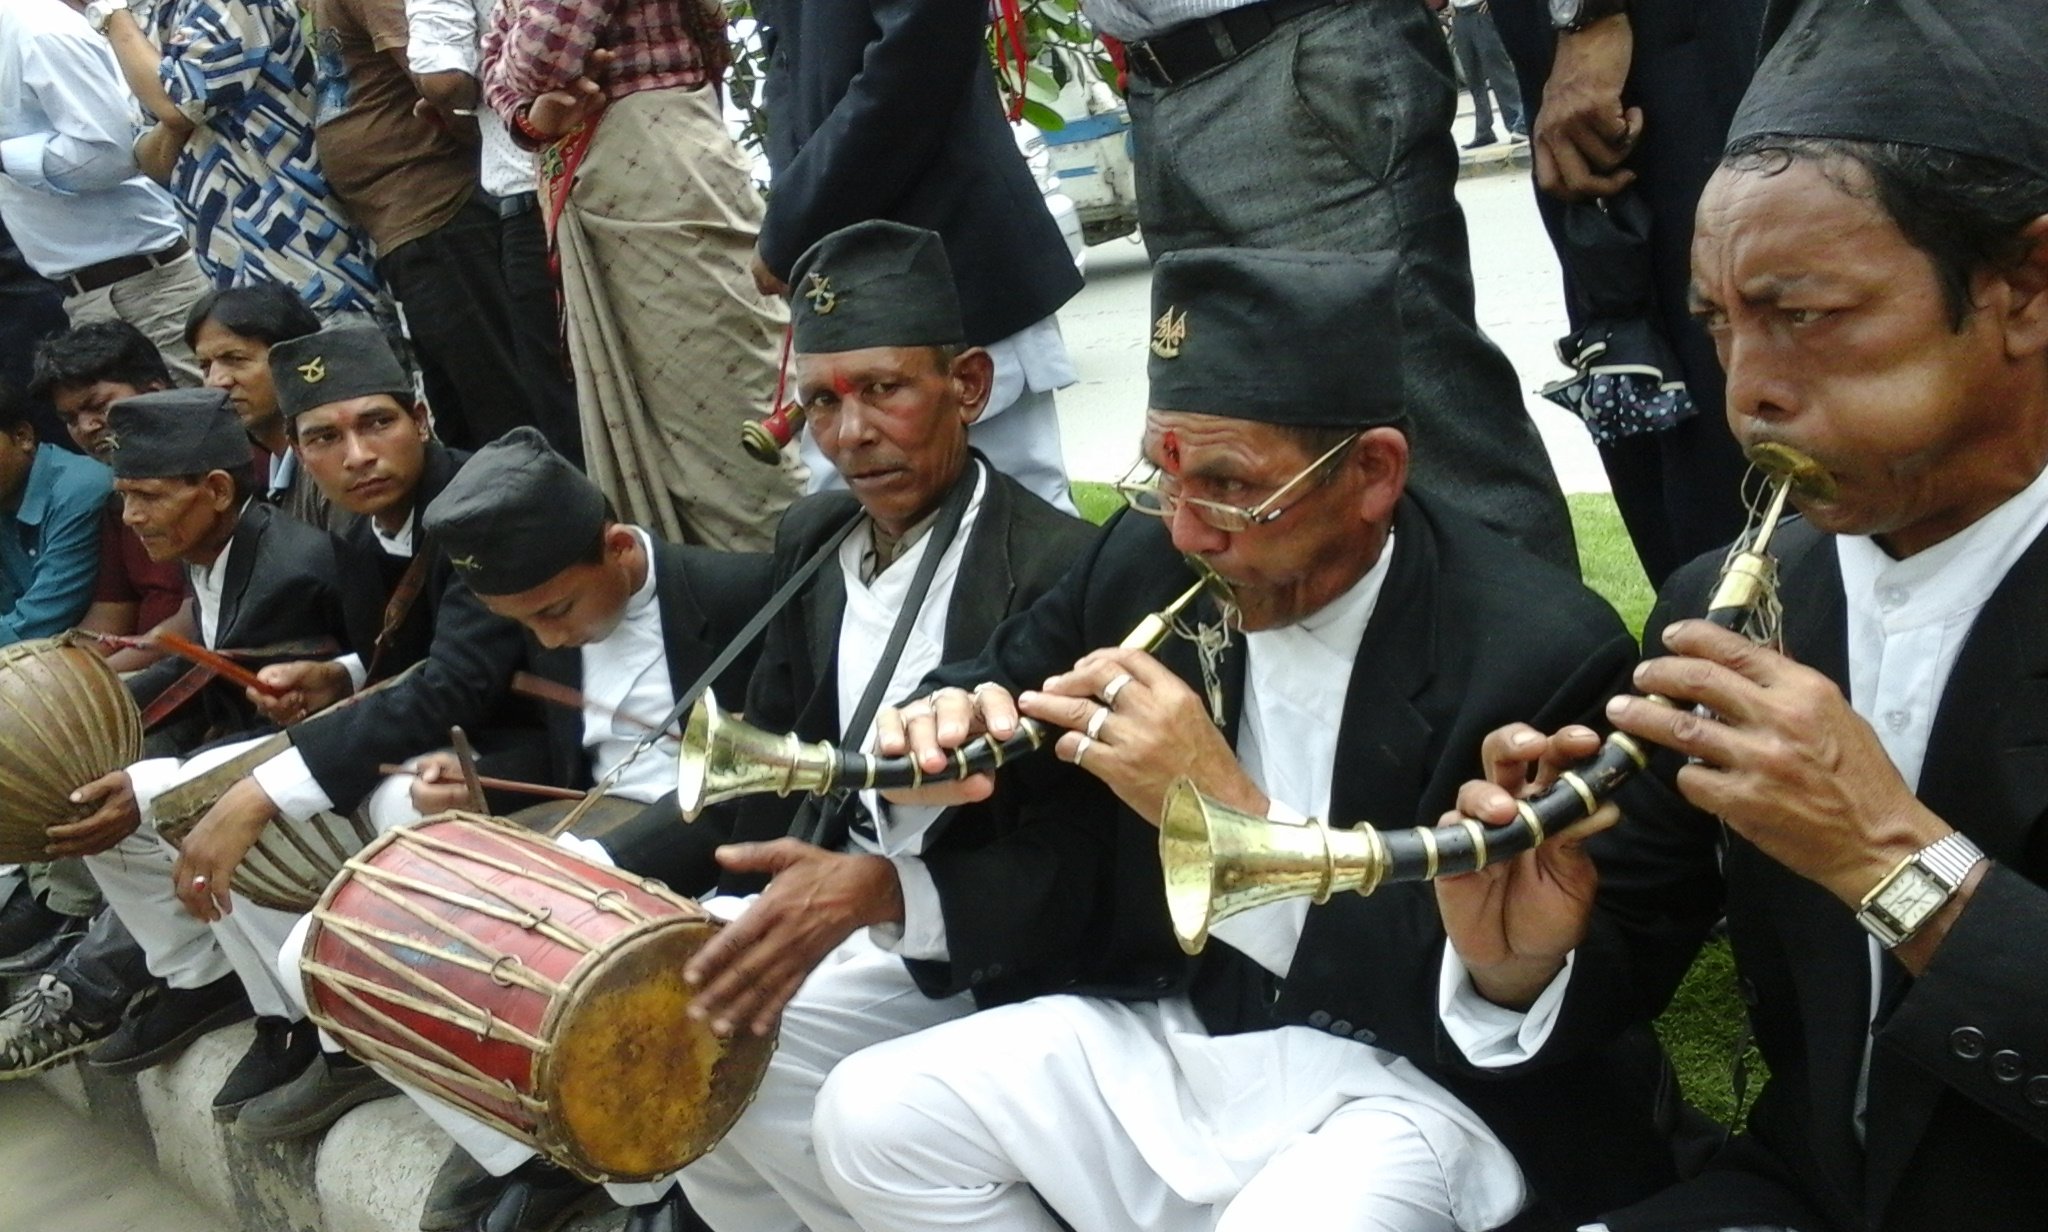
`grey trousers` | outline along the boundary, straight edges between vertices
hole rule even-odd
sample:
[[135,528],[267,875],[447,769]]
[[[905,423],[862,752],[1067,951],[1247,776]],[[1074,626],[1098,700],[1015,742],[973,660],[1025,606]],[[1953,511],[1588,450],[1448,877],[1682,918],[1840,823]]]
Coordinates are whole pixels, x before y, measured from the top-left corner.
[[[1247,53],[1213,71],[1160,90],[1134,78],[1129,100],[1142,229],[1150,253],[1214,246],[1397,252],[1401,258],[1400,307],[1414,482],[1573,573],[1578,569],[1568,511],[1511,364],[1477,327],[1467,232],[1454,190],[1459,157],[1450,133],[1456,97],[1448,49],[1432,15],[1416,0],[1353,0],[1291,20]],[[1383,327],[1361,319],[1360,331]]]
[[191,349],[185,345],[183,334],[184,317],[196,301],[213,287],[189,254],[174,261],[85,294],[67,297],[63,305],[73,327],[100,320],[119,319],[133,325],[157,345],[177,384],[197,386],[203,378]]

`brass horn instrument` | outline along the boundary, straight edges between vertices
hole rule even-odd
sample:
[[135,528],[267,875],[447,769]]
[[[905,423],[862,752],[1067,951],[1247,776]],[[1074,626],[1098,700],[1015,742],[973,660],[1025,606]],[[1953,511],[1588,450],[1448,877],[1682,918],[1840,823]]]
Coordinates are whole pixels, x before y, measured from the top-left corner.
[[[1261,905],[1305,896],[1320,904],[1341,890],[1370,894],[1381,885],[1469,873],[1524,852],[1593,815],[1620,785],[1648,764],[1649,754],[1632,736],[1610,732],[1598,753],[1563,773],[1547,790],[1519,802],[1517,819],[1496,828],[1466,817],[1449,826],[1383,830],[1367,824],[1341,830],[1313,817],[1307,824],[1280,822],[1238,811],[1207,798],[1185,777],[1169,787],[1161,815],[1159,846],[1170,919],[1184,952],[1199,953],[1215,923]],[[1770,478],[1765,506],[1724,562],[1705,618],[1716,625],[1754,637],[1759,620],[1768,625],[1774,615],[1776,565],[1768,547],[1795,489],[1826,500],[1834,491],[1834,478],[1814,461],[1782,445],[1763,443],[1749,449],[1750,461]],[[1671,699],[1649,694],[1651,702],[1675,707]]]
[[[1000,743],[984,736],[954,751],[946,770],[929,774],[911,757],[879,757],[871,752],[843,749],[825,741],[806,743],[793,734],[768,733],[724,712],[708,689],[693,707],[685,723],[678,760],[678,806],[685,820],[694,821],[705,808],[731,799],[770,792],[783,796],[799,792],[821,795],[841,791],[913,789],[926,784],[953,781],[1000,768],[1005,762],[1048,745],[1057,736],[1034,719],[1021,719],[1017,733]],[[1165,642],[1181,612],[1211,585],[1227,590],[1227,583],[1197,559],[1189,559],[1200,578],[1165,607],[1146,616],[1118,645],[1151,652]]]

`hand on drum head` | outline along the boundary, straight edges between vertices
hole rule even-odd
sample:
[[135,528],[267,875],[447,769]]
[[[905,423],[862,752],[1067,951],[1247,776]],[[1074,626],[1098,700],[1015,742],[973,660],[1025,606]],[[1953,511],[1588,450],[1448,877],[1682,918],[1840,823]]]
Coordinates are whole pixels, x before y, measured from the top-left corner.
[[72,793],[70,799],[74,804],[96,806],[93,812],[81,819],[48,827],[46,833],[49,843],[45,851],[54,858],[94,855],[110,850],[136,831],[140,823],[139,810],[129,774],[124,770],[108,774],[85,785]]
[[[1439,878],[1434,885],[1446,932],[1483,997],[1517,1009],[1529,1005],[1562,967],[1564,958],[1584,939],[1598,883],[1597,870],[1581,848],[1585,839],[1615,823],[1619,810],[1607,803],[1593,818],[1517,857],[1464,876]],[[1488,734],[1480,751],[1488,780],[1467,782],[1459,793],[1457,805],[1439,824],[1456,825],[1460,817],[1471,817],[1491,826],[1505,825],[1517,817],[1516,800],[1549,787],[1561,771],[1598,753],[1602,738],[1589,727],[1569,726],[1548,737],[1526,724],[1512,724]]]
[[254,778],[244,778],[230,787],[184,839],[172,873],[174,893],[193,917],[211,923],[231,913],[230,885],[234,872],[269,822],[277,816],[277,808]]
[[272,694],[253,688],[245,690],[246,699],[272,722],[284,725],[299,721],[348,696],[353,690],[353,682],[347,669],[335,661],[300,661],[266,666],[257,673],[259,679],[276,691]]
[[453,752],[438,752],[415,759],[412,765],[414,781],[410,791],[411,804],[422,814],[428,816],[450,810],[470,807],[470,796],[459,761]]
[[902,921],[904,908],[895,866],[880,856],[835,853],[789,837],[767,843],[729,845],[718,849],[719,864],[732,871],[770,874],[768,888],[689,961],[684,977],[698,990],[690,1014],[724,1037],[746,1028],[762,1036],[773,1030],[786,1004],[815,966],[859,928]]
[[[985,734],[999,742],[1017,734],[1019,715],[1015,700],[1004,687],[986,682],[972,691],[948,687],[899,707],[883,707],[876,719],[876,753],[886,757],[911,755],[927,773],[941,773],[951,764],[949,753]],[[885,793],[886,799],[898,804],[945,807],[984,800],[993,792],[993,777],[979,773],[959,781],[914,790]]]

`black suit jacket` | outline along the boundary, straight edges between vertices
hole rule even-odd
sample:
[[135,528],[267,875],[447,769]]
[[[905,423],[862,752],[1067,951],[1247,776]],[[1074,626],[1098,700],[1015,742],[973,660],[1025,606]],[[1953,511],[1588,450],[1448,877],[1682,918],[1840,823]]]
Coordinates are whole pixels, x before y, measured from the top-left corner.
[[[372,664],[388,598],[408,565],[379,548],[368,518],[355,517],[340,537],[350,638],[376,683],[412,669],[406,677],[339,710],[292,726],[291,737],[315,779],[340,811],[355,808],[381,781],[377,766],[448,746],[450,727],[461,725],[486,756],[498,754],[489,770],[516,775],[516,755],[524,744],[538,745],[540,716],[533,706],[508,694],[511,677],[524,663],[526,649],[517,624],[486,610],[439,548],[424,534],[415,534],[414,551],[429,558],[425,579],[383,655]],[[430,442],[414,505],[421,510],[443,489],[467,456]]]
[[[1096,528],[1058,511],[998,471],[984,467],[988,480],[977,519],[970,531],[948,611],[944,655],[963,658],[978,651],[1001,621],[1045,595],[1096,535]],[[795,731],[801,739],[840,741],[842,725],[837,688],[837,653],[845,601],[844,578],[830,561],[770,627],[746,706],[748,722],[774,732]],[[1004,789],[990,801],[953,810],[934,830],[923,857],[940,891],[948,929],[953,928],[955,899],[976,897],[982,886],[1044,877],[1033,853],[1006,840],[1020,826],[1021,793]],[[775,547],[776,578],[779,585],[859,510],[856,500],[844,493],[821,493],[799,502],[784,516]],[[738,803],[732,828],[740,841],[764,841],[790,833],[803,801],[758,795]],[[962,986],[945,964],[912,963],[926,991],[940,996]],[[962,966],[962,947],[975,948],[966,937],[950,937],[956,966],[984,972],[991,962],[983,956],[973,968]],[[729,878],[725,888],[743,892],[759,886],[753,879]]]
[[[244,507],[231,539],[212,648],[255,648],[290,642],[330,644],[344,651],[350,644],[341,587],[337,542],[325,531],[310,526],[254,499]],[[174,714],[173,722],[193,722],[192,715],[204,715],[191,735],[228,733],[263,725],[261,719],[248,704],[240,687],[216,678]],[[137,673],[128,681],[131,692],[143,706],[182,676],[190,664],[169,657]]]
[[[1751,1222],[1783,1224],[1803,1232],[1986,1232],[2048,1227],[2048,983],[2037,964],[2048,930],[2048,663],[2048,536],[2029,547],[1977,618],[1938,707],[1918,788],[1922,802],[1975,840],[1996,861],[1922,978],[1914,981],[1887,956],[1888,989],[1872,1056],[1866,1138],[1860,1145],[1851,1124],[1870,995],[1866,935],[1845,906],[1683,803],[1664,775],[1639,781],[1623,794],[1625,818],[1602,857],[1603,913],[1577,963],[1552,1051],[1566,1051],[1623,1018],[1655,1013],[1682,975],[1708,924],[1725,908],[1742,991],[1770,1076],[1749,1117],[1749,1128],[1697,1180],[1610,1220],[1617,1232],[1697,1230]],[[1779,534],[1786,649],[1847,688],[1848,663],[1845,604],[1833,540],[1797,522]],[[1675,574],[1645,639],[1650,646],[1667,620],[1700,611],[1718,555]]]
[[943,0],[758,0],[766,68],[767,148],[774,184],[758,244],[768,267],[786,279],[802,252],[830,232],[877,217],[929,228],[941,234],[959,289],[968,344],[994,343],[1050,315],[1083,284],[1003,117],[984,41],[988,20],[984,5]]
[[[653,564],[670,685],[679,699],[772,594],[771,557],[762,553],[731,553],[655,540]],[[731,839],[730,810],[712,810],[692,824],[679,821],[672,792],[636,819],[604,835],[603,842],[619,865],[659,879],[680,893],[702,896],[715,884],[719,873],[713,854],[717,846]],[[587,789],[594,780],[583,742],[583,713],[552,705],[546,711],[549,783]],[[528,633],[528,649],[535,674],[581,691],[583,655],[578,647],[544,648]],[[733,661],[711,685],[721,699],[743,698],[759,655],[758,643]],[[669,755],[653,749],[643,756]]]
[[[1551,1222],[1561,1227],[1669,1178],[1669,1158],[1649,1125],[1655,1049],[1612,1050],[1587,1059],[1567,1076],[1542,1075],[1518,1084],[1460,1076],[1442,1057],[1433,1007],[1444,936],[1429,886],[1395,884],[1367,898],[1348,894],[1310,910],[1288,979],[1281,982],[1225,944],[1212,943],[1198,960],[1184,958],[1170,932],[1155,830],[1091,779],[1043,814],[1041,846],[1056,853],[1046,882],[989,880],[947,908],[948,937],[957,966],[976,943],[1020,968],[1067,977],[1023,992],[1064,991],[1135,1000],[1185,993],[1217,1035],[1300,1024],[1399,1052],[1446,1083],[1490,1122],[1520,1158]],[[1483,734],[1509,721],[1580,722],[1616,688],[1635,652],[1614,611],[1572,579],[1436,502],[1412,494],[1398,507],[1393,560],[1355,661],[1340,728],[1330,810],[1338,824],[1432,825],[1479,766]],[[1096,647],[1116,644],[1143,616],[1173,599],[1192,580],[1159,521],[1125,515],[1048,599],[999,630],[984,658],[943,669],[933,683],[962,685],[988,678],[1012,688],[1033,685]],[[1221,664],[1227,735],[1234,743],[1243,697],[1244,650],[1240,638]],[[1156,652],[1161,662],[1201,691],[1197,654],[1188,642],[1175,638]],[[1555,1132],[1559,1093],[1577,1094],[1579,1125],[1567,1144]],[[1075,950],[1064,957],[1042,952],[1063,937]],[[1043,764],[1036,757],[1003,774]],[[1197,618],[1214,618],[1206,598]]]

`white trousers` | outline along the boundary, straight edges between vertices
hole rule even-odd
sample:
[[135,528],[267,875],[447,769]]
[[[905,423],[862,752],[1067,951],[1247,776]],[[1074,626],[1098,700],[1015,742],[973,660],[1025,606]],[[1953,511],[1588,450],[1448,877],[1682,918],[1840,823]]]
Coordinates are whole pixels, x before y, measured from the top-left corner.
[[1184,1000],[1136,1006],[1074,997],[1049,997],[986,1012],[851,1056],[831,1075],[819,1098],[812,1128],[824,1175],[845,1207],[868,1232],[971,1228],[983,1232],[1055,1232],[1052,1208],[1078,1232],[1256,1232],[1325,1225],[1353,1232],[1447,1232],[1494,1227],[1513,1215],[1525,1198],[1520,1174],[1509,1154],[1476,1117],[1402,1058],[1301,1027],[1219,1038],[1207,1037]]
[[[221,745],[173,766],[165,758],[131,768],[143,821],[137,832],[109,851],[85,858],[104,896],[141,947],[150,971],[174,988],[199,988],[232,971],[239,977],[257,1015],[298,1019],[305,1015],[279,978],[276,956],[301,915],[258,906],[238,893],[231,893],[232,911],[210,926],[187,913],[173,891],[172,872],[178,853],[155,829],[152,804],[162,792],[236,756],[260,741],[250,740]],[[408,778],[394,777],[379,786],[369,801],[369,816],[381,831],[419,815],[410,808]]]

